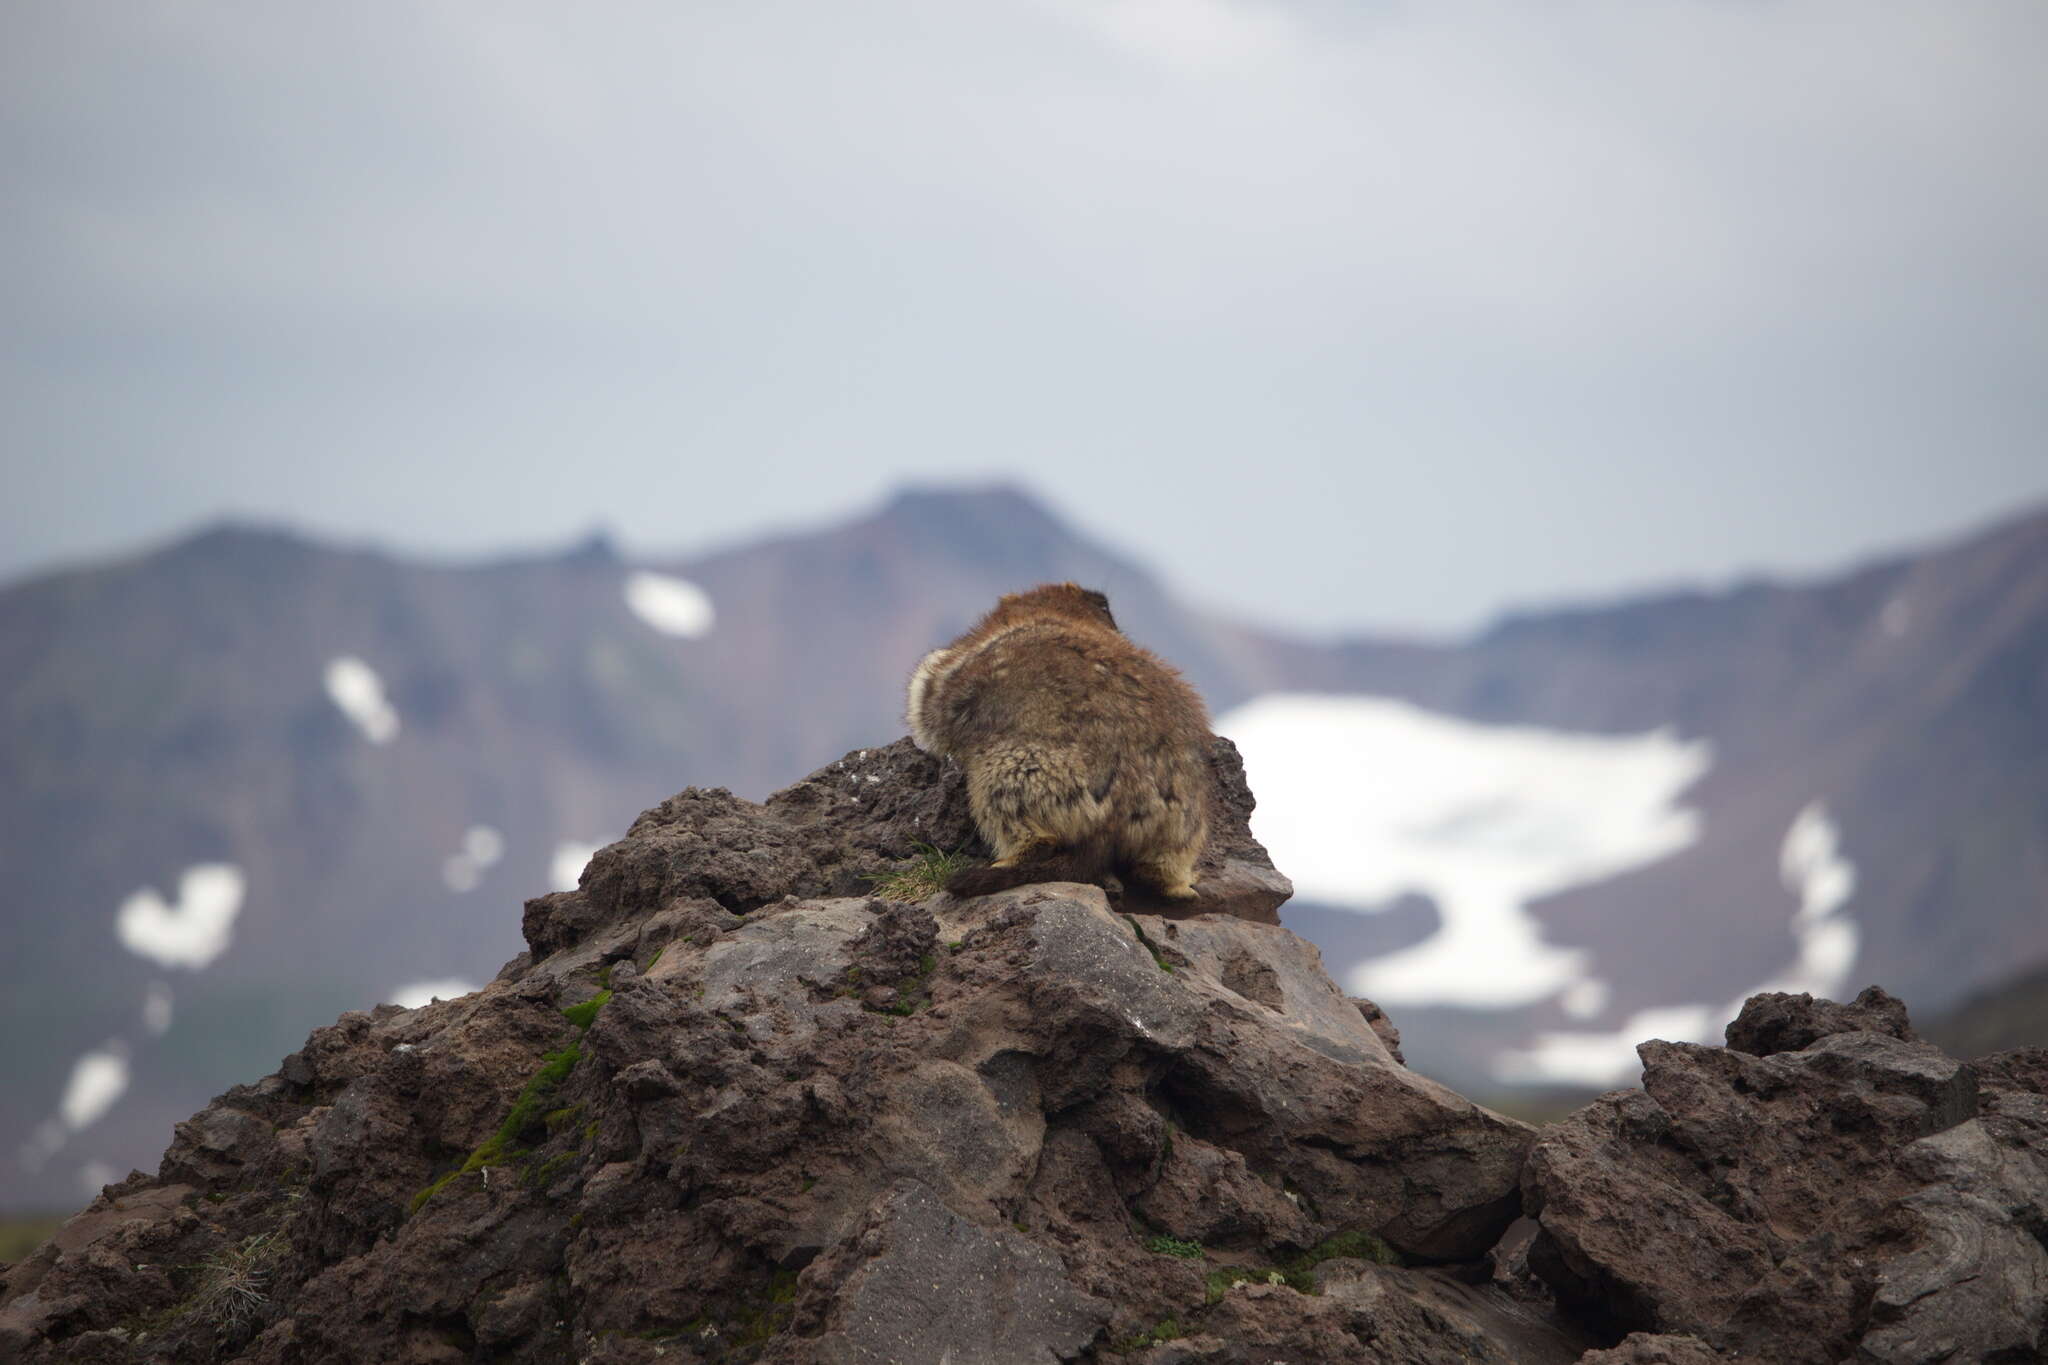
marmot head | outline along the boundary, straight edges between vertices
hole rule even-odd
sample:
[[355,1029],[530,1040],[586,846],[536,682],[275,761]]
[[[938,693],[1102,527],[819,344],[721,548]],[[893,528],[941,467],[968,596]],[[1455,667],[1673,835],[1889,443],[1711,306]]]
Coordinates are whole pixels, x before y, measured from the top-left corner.
[[1083,588],[1071,582],[1037,586],[1027,591],[1002,596],[992,616],[998,617],[1015,612],[1052,612],[1118,630],[1105,593]]

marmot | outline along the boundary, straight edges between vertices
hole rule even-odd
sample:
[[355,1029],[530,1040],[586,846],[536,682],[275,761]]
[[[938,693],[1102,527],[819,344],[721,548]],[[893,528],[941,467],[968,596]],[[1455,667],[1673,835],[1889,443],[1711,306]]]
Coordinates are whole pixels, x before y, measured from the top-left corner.
[[1025,883],[1060,880],[1095,882],[1111,872],[1147,885],[1168,899],[1192,898],[1195,865],[1207,839],[1209,803],[1208,724],[1203,702],[1173,668],[1120,632],[1104,594],[1064,582],[1005,596],[974,628],[922,660],[908,683],[908,718],[914,743],[927,752],[955,757],[966,770],[972,819],[996,855],[993,865],[957,872],[946,887],[958,896],[982,895]]

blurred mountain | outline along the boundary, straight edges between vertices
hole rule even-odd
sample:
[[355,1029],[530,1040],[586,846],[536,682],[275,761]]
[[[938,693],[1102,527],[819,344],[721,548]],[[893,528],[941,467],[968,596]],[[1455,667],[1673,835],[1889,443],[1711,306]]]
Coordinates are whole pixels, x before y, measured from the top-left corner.
[[[2048,954],[2048,514],[1809,586],[1766,585],[1516,616],[1467,643],[1306,642],[1178,605],[1143,569],[1074,534],[1020,491],[908,492],[861,520],[685,560],[629,563],[600,539],[559,554],[453,567],[330,546],[268,528],[223,525],[156,553],[0,589],[0,1021],[16,1039],[0,1122],[0,1207],[66,1207],[163,1147],[170,1127],[238,1077],[262,1073],[340,1010],[483,982],[520,947],[518,902],[567,881],[643,808],[692,783],[760,797],[840,752],[900,736],[901,682],[916,659],[1017,586],[1067,577],[1106,589],[1126,630],[1183,668],[1239,743],[1270,818],[1298,809],[1335,816],[1327,875],[1296,876],[1305,893],[1282,912],[1354,986],[1466,924],[1489,895],[1534,920],[1561,983],[1534,998],[1481,1004],[1492,967],[1408,972],[1393,1011],[1414,1064],[1463,1086],[1589,1080],[1645,1021],[1718,1030],[1723,1005],[1760,986],[1851,974],[1935,1010]],[[1422,858],[1412,885],[1376,885],[1384,847]],[[1522,788],[1488,786],[1494,754],[1534,765]],[[1523,868],[1498,886],[1458,880],[1459,868]],[[1348,699],[1345,713],[1314,710],[1311,693]]]
[[1956,1008],[1918,1025],[1920,1035],[1954,1055],[1971,1058],[2023,1048],[2048,1048],[2048,968],[2029,971],[2011,980],[1973,994]]

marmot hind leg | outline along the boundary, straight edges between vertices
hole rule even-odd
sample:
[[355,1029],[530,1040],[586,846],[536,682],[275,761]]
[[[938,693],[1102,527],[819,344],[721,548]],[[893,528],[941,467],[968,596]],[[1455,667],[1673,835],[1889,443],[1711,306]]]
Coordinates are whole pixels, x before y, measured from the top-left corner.
[[1197,844],[1192,847],[1147,855],[1133,861],[1130,868],[1133,876],[1167,900],[1187,900],[1196,898],[1195,868],[1202,845]]

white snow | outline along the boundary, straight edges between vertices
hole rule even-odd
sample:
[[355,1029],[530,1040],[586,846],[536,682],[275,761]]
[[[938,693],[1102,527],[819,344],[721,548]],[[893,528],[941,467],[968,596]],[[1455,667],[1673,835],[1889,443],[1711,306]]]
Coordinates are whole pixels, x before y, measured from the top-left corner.
[[475,992],[479,987],[461,978],[445,978],[415,982],[400,987],[390,996],[390,1002],[406,1009],[413,1009],[432,1003],[435,999],[450,1000]]
[[479,824],[470,827],[464,834],[460,851],[444,860],[442,870],[444,882],[450,890],[459,894],[474,890],[481,880],[481,872],[501,860],[505,850],[505,841],[502,834],[491,826]]
[[711,599],[698,585],[678,577],[646,571],[636,571],[626,578],[623,589],[626,605],[648,626],[664,634],[685,638],[698,638],[710,632],[715,619],[715,611]]
[[125,899],[117,911],[116,932],[124,947],[165,967],[205,968],[221,955],[231,943],[233,926],[243,904],[247,884],[241,869],[232,863],[205,863],[187,868],[181,876],[178,903],[171,906],[154,887],[142,887]]
[[1476,723],[1387,698],[1363,695],[1267,694],[1220,717],[1215,728],[1238,743],[1259,802],[1252,826],[1303,899],[1373,914],[1410,891],[1432,897],[1444,922],[1422,943],[1361,965],[1347,984],[1385,1006],[1435,1004],[1499,1008],[1531,1003],[1572,985],[1583,969],[1583,954],[1546,943],[1526,906],[1536,898],[1608,878],[1669,856],[1698,838],[1700,817],[1677,799],[1710,766],[1710,747],[1663,730],[1617,736]]
[[[1805,993],[1839,999],[1849,980],[1860,942],[1860,929],[1843,910],[1855,888],[1855,868],[1839,851],[1839,833],[1822,802],[1812,801],[1799,811],[1788,828],[1780,849],[1780,879],[1800,901],[1790,920],[1798,954],[1788,968],[1716,1009],[1706,1005],[1677,1005],[1637,1012],[1613,1032],[1542,1032],[1528,1050],[1502,1054],[1493,1068],[1498,1079],[1513,1083],[1566,1083],[1603,1087],[1634,1083],[1639,1070],[1636,1045],[1649,1038],[1706,1043],[1717,1042],[1748,996],[1763,992]],[[1570,989],[1560,1003],[1572,1014]]]
[[1613,1032],[1542,1032],[1528,1050],[1504,1052],[1492,1067],[1495,1076],[1504,1082],[1520,1084],[1567,1084],[1608,1089],[1635,1082],[1640,1066],[1635,1047],[1644,1040],[1658,1038],[1669,1041],[1716,1042],[1720,1033],[1711,1006],[1681,1005],[1639,1011]]
[[450,891],[460,894],[474,890],[480,882],[481,874],[475,864],[464,855],[458,854],[444,860],[442,867],[444,883]]
[[1792,966],[1743,996],[1763,991],[1802,992],[1833,998],[1847,985],[1860,944],[1860,929],[1848,915],[1840,913],[1854,892],[1856,869],[1840,852],[1838,831],[1822,802],[1812,801],[1799,812],[1788,829],[1780,850],[1780,880],[1800,900],[1790,925],[1799,950]]
[[61,1119],[53,1116],[44,1119],[37,1124],[30,1137],[19,1149],[19,1162],[22,1168],[31,1173],[39,1171],[68,1141],[68,1132]]
[[481,868],[488,868],[502,859],[505,849],[505,841],[501,832],[489,825],[478,824],[470,827],[465,833],[463,839],[463,853]]
[[1573,983],[1562,992],[1559,999],[1560,1007],[1569,1016],[1578,1019],[1596,1018],[1606,1007],[1612,994],[1610,983],[1590,978]]
[[557,846],[551,860],[550,881],[554,890],[563,892],[577,890],[583,869],[601,845],[576,841],[561,841]]
[[101,1118],[128,1088],[130,1077],[126,1046],[116,1040],[80,1057],[74,1065],[59,1106],[59,1114],[65,1126],[73,1132],[82,1130]]
[[173,1019],[174,998],[170,987],[164,982],[152,982],[147,989],[142,1008],[142,1021],[145,1032],[154,1037],[160,1037],[168,1031]]
[[372,744],[388,744],[400,731],[399,715],[387,700],[382,679],[369,664],[352,654],[332,658],[325,671],[325,686],[330,699],[358,728]]

